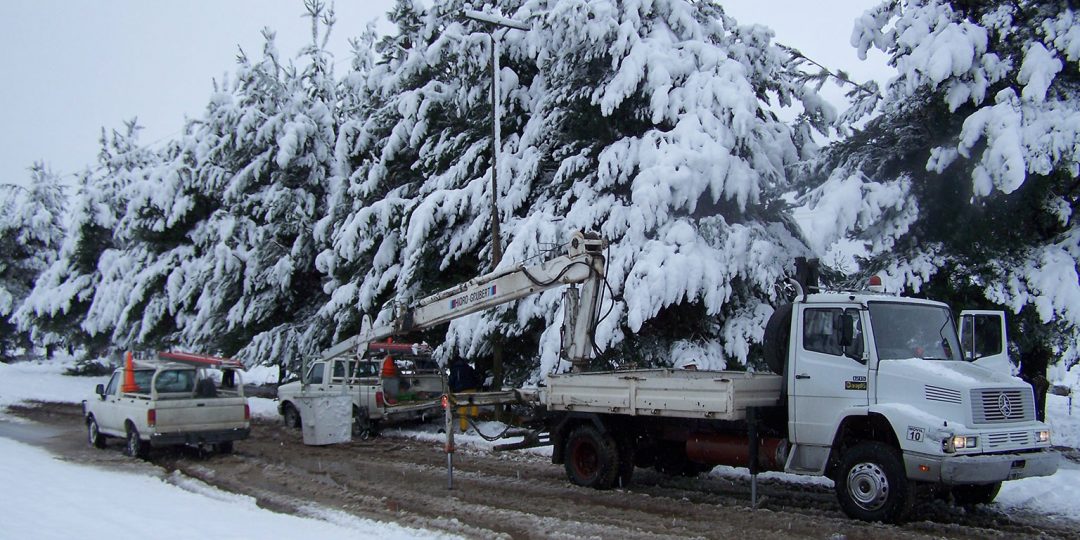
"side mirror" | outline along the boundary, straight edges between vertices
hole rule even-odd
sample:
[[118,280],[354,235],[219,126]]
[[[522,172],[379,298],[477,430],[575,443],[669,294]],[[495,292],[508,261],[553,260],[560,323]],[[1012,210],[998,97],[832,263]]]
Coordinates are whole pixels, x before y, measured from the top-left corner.
[[100,398],[104,399],[105,391],[104,385],[102,384],[97,384],[95,388],[95,392]]
[[845,312],[840,317],[840,322],[839,345],[844,348],[850,347],[854,341],[854,331],[855,321],[853,315]]

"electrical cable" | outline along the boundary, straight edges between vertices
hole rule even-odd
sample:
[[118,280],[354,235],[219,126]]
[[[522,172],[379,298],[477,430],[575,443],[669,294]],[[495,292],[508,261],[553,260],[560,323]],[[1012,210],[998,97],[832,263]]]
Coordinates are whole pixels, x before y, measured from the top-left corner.
[[469,426],[473,427],[477,434],[487,441],[492,442],[502,439],[506,433],[510,430],[512,426],[508,424],[506,426],[498,435],[492,436],[484,434],[474,421],[472,417],[466,416],[466,419]]

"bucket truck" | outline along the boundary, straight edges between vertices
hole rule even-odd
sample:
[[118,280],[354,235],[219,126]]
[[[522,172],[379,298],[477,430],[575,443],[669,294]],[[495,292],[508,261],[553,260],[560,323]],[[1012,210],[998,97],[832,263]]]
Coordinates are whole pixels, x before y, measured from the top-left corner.
[[[765,359],[773,372],[650,369],[583,372],[594,351],[594,334],[605,272],[604,239],[578,232],[573,237],[565,254],[535,266],[520,266],[488,274],[430,296],[396,314],[390,322],[374,327],[366,324],[361,334],[327,350],[326,357],[363,350],[368,343],[439,324],[563,284],[571,285],[564,297],[563,356],[572,363],[572,372],[550,375],[541,387],[501,393],[445,396],[448,438],[453,434],[450,412],[455,404],[480,404],[519,400],[535,408],[523,440],[496,447],[505,450],[552,444],[552,461],[563,465],[571,483],[600,489],[629,484],[635,467],[651,467],[668,474],[694,475],[717,465],[746,466],[754,476],[760,469],[831,477],[842,510],[852,518],[896,523],[905,519],[918,495],[931,492],[943,493],[960,505],[992,502],[1003,481],[1055,473],[1059,457],[1051,448],[1049,426],[1035,420],[1032,389],[1020,380],[978,365],[984,351],[1000,352],[1005,341],[1004,316],[984,313],[980,325],[965,325],[965,331],[990,330],[986,336],[968,334],[960,338],[950,307],[940,302],[883,294],[876,285],[861,291],[815,292],[815,271],[798,268],[795,300],[777,308],[765,328]],[[452,439],[447,442],[448,458],[452,466]]]

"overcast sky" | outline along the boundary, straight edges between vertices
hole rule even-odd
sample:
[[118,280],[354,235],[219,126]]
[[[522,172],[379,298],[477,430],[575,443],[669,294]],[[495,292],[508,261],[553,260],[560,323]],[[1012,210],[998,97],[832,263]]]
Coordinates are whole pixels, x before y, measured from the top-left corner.
[[[276,31],[278,52],[292,57],[310,38],[310,20],[304,17],[303,0],[0,0],[0,106],[3,110],[0,132],[0,183],[26,184],[30,164],[40,159],[70,180],[75,172],[95,165],[101,128],[120,129],[125,120],[137,117],[144,129],[139,140],[148,144],[179,134],[186,117],[199,117],[212,88],[212,81],[233,70],[239,46],[255,59],[261,55],[261,28],[268,27]],[[796,47],[822,64],[851,73],[856,80],[888,78],[880,53],[861,63],[849,43],[853,20],[878,0],[831,0],[822,3],[797,0],[723,0],[726,11],[742,24],[757,23],[773,28],[777,41]],[[384,14],[394,0],[337,0],[337,20],[330,46],[342,64],[349,59],[347,38],[358,35],[369,21],[380,18],[379,33],[391,32]]]

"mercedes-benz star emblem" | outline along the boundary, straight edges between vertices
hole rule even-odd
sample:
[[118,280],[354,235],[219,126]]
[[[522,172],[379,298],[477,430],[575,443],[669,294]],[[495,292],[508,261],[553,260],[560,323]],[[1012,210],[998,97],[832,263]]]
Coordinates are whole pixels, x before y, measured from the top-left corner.
[[1013,410],[1013,406],[1009,397],[1004,393],[1000,393],[998,400],[998,406],[1000,411],[1005,418],[1011,417]]

